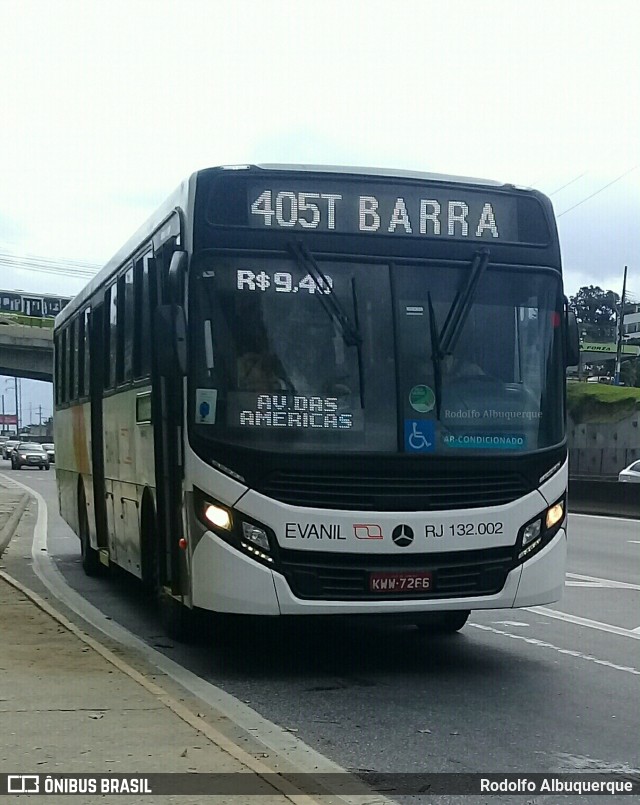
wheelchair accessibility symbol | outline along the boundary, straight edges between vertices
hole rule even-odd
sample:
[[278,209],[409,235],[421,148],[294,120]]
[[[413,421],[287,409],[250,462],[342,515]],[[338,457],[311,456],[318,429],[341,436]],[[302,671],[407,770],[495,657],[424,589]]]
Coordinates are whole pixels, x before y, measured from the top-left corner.
[[405,450],[412,452],[433,452],[435,449],[435,422],[432,420],[405,420],[404,425],[404,432]]

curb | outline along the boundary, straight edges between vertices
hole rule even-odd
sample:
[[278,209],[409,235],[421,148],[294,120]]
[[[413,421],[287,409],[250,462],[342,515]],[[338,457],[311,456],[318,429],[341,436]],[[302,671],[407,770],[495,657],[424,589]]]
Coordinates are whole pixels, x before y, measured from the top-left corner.
[[17,528],[30,500],[30,495],[24,492],[23,495],[9,519],[0,532],[0,558],[8,546]]

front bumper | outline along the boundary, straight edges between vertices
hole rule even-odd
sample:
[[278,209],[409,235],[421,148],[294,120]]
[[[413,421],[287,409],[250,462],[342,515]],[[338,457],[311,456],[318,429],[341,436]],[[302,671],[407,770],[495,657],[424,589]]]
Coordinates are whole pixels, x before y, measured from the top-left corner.
[[282,574],[258,563],[237,551],[211,532],[207,532],[199,541],[192,556],[192,601],[194,606],[217,612],[258,615],[322,615],[345,614],[407,614],[462,609],[494,609],[531,606],[551,603],[560,599],[564,587],[567,546],[566,531],[562,528],[547,545],[530,559],[510,571],[501,590],[491,595],[391,600],[380,598],[373,600],[304,600],[295,596]]

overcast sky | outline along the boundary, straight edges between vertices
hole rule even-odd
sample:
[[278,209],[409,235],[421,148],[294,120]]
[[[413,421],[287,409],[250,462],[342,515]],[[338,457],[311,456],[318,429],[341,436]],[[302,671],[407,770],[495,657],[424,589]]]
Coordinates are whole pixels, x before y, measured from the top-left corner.
[[[498,0],[488,3],[460,0],[301,2],[114,0],[100,2],[0,0],[3,21],[0,52],[0,254],[35,255],[53,260],[103,264],[183,178],[200,167],[246,162],[295,162],[376,166],[475,176],[533,186],[550,195],[558,217],[568,294],[589,283],[621,292],[623,265],[629,265],[629,289],[640,299],[640,16],[637,1]],[[0,287],[73,295],[86,283],[86,278],[4,269]]]

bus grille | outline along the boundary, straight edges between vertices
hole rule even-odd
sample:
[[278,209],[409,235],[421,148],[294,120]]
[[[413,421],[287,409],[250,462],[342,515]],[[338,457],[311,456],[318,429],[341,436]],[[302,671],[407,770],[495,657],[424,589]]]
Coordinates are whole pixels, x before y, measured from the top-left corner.
[[363,511],[428,511],[477,508],[507,504],[533,491],[519,472],[501,470],[470,475],[463,472],[440,473],[436,475],[419,477],[415,474],[400,476],[388,476],[365,473],[359,475],[335,473],[275,472],[268,476],[256,491],[290,505],[328,509]]
[[[344,600],[406,600],[487,595],[497,594],[503,588],[507,575],[514,566],[514,547],[507,547],[435,554],[410,554],[399,557],[386,555],[366,556],[351,554],[332,554],[280,549],[280,569],[286,578],[294,595],[301,599]],[[415,594],[381,594],[369,591],[369,573],[377,571],[398,571],[423,570],[432,572],[432,590]]]

